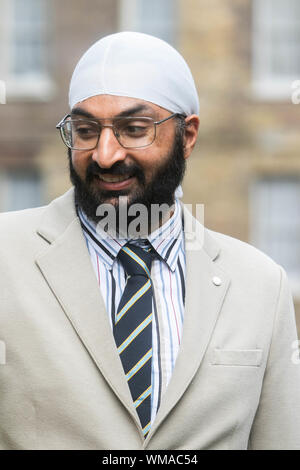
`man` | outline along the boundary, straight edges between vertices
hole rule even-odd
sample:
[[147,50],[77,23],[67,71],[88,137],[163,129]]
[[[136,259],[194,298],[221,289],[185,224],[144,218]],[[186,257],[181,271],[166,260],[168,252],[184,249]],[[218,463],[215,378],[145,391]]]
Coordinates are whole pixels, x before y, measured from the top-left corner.
[[[186,162],[195,145],[199,124],[198,100],[193,78],[183,58],[168,44],[151,36],[130,32],[111,35],[95,43],[84,55],[76,66],[70,85],[70,112],[58,125],[68,151],[73,188],[46,207],[1,215],[0,249],[0,309],[1,359],[0,444],[3,449],[300,449],[300,368],[292,359],[297,337],[292,300],[284,271],[265,255],[245,243],[203,228],[192,216],[177,197]],[[157,216],[157,205],[165,206]]]

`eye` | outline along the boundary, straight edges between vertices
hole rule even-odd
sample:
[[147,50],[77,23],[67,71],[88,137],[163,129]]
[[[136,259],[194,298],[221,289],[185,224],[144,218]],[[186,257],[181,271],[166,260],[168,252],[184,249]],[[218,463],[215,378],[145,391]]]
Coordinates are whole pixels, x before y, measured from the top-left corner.
[[77,122],[73,128],[74,131],[78,137],[83,138],[90,138],[95,136],[98,134],[98,130],[93,126],[84,124],[78,124]]
[[127,121],[118,122],[116,125],[117,130],[120,134],[125,135],[129,137],[140,137],[144,135],[148,132],[150,126],[149,122],[141,120],[125,120]]
[[142,132],[144,132],[147,127],[147,126],[143,125],[145,126],[131,125],[129,125],[123,130],[129,134],[136,134]]

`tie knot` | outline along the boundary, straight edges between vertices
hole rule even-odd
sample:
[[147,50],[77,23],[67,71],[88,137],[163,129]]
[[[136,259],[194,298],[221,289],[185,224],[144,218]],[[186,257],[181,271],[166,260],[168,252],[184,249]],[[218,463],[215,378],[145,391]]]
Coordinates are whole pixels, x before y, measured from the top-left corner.
[[150,277],[151,265],[153,257],[150,244],[148,244],[148,247],[143,248],[132,243],[128,243],[119,251],[118,257],[120,260],[126,273],[131,276],[140,275]]

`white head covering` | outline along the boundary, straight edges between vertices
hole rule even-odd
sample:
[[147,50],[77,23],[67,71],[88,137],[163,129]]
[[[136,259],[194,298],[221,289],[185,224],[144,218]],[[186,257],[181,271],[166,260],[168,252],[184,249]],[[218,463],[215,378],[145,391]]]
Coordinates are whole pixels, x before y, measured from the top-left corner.
[[75,104],[95,95],[107,94],[111,95],[132,97],[148,101],[158,105],[174,113],[180,113],[188,115],[199,113],[199,101],[194,81],[190,70],[184,59],[174,48],[164,41],[155,37],[141,33],[131,32],[119,32],[105,37],[93,44],[85,53],[76,65],[70,84],[69,95],[69,103],[71,110]]

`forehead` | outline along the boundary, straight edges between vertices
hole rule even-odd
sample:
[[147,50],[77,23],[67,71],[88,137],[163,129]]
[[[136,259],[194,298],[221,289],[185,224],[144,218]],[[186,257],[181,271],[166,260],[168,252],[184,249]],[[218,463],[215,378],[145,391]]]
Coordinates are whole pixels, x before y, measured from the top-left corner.
[[167,110],[153,103],[143,100],[129,97],[108,95],[98,95],[86,99],[81,102],[74,105],[72,112],[79,109],[83,110],[91,114],[92,116],[102,118],[109,118],[120,115],[131,115],[148,116],[157,119],[163,118],[168,116],[170,112]]

